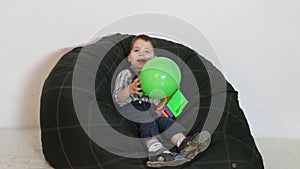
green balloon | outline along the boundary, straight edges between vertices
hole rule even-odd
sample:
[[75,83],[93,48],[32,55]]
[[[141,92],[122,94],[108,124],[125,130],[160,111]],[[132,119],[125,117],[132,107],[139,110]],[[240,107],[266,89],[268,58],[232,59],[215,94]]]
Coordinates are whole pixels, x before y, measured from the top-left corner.
[[159,57],[152,59],[145,64],[140,72],[140,79],[142,82],[141,87],[144,93],[153,98],[164,98],[171,95],[177,91],[181,80],[181,73],[179,68],[175,62],[168,58],[164,57]]

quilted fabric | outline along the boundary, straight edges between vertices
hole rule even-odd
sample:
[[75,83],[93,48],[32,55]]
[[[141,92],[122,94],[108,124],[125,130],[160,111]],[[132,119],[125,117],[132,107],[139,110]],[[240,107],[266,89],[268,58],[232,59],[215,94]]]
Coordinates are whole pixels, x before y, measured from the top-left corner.
[[[87,133],[85,129],[86,125],[95,134],[104,139],[108,139],[101,135],[102,125],[96,120],[99,114],[92,108],[88,105],[97,105],[103,116],[109,125],[118,132],[131,137],[138,137],[138,132],[135,123],[125,118],[119,114],[112,100],[111,93],[111,87],[115,71],[119,64],[128,56],[130,42],[133,36],[127,35],[116,34],[104,38],[93,44],[82,47],[77,47],[70,51],[61,58],[50,73],[44,84],[41,98],[40,115],[41,135],[43,151],[45,158],[53,168],[115,169],[128,168],[133,169],[148,168],[145,166],[146,158],[136,158],[126,157],[112,153],[104,149],[93,140]],[[220,120],[217,124],[216,129],[212,129],[212,142],[209,148],[190,162],[174,168],[181,168],[230,169],[234,168],[245,169],[264,169],[262,159],[250,131],[248,123],[238,101],[238,93],[225,79],[221,72],[212,65],[211,63],[191,49],[182,45],[162,39],[155,39],[159,48],[176,55],[188,66],[196,80],[200,95],[198,104],[191,103],[190,107],[197,105],[199,106],[196,121],[190,129],[188,135],[201,131],[204,127],[209,114],[209,110],[214,110],[222,115]],[[80,122],[74,102],[74,92],[81,93],[87,104],[83,109],[86,113],[86,119]],[[92,89],[79,86],[74,82],[74,75],[76,71],[82,72],[82,82],[93,81]],[[216,107],[212,103],[212,97],[217,95],[225,97],[224,108]],[[225,88],[218,90],[212,90],[212,86],[210,78],[214,78],[216,82],[225,82]],[[85,54],[88,63],[80,62],[79,57],[83,54]],[[182,120],[187,121],[191,121],[193,117],[189,117],[187,108],[186,115]],[[193,95],[191,91],[187,91],[187,98],[191,99]],[[108,50],[103,57],[96,51],[103,51]],[[88,64],[90,68],[85,68],[84,64]],[[96,101],[91,98],[95,97]],[[96,63],[100,63],[98,67]],[[93,66],[97,66],[95,70]]]

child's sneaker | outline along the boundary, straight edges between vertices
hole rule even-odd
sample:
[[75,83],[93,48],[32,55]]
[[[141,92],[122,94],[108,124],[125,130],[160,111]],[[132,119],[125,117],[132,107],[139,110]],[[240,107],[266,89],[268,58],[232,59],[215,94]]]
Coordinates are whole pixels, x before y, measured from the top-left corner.
[[179,147],[179,151],[181,155],[187,159],[191,160],[195,157],[200,153],[206,150],[210,144],[211,140],[211,136],[209,132],[207,131],[202,131],[199,133],[195,133],[193,136],[187,137],[184,139]]
[[181,165],[185,163],[190,160],[185,158],[181,155],[177,153],[171,152],[165,148],[162,148],[155,152],[150,152],[149,157],[149,161],[146,162],[146,165],[149,167],[153,167],[157,168],[167,166],[176,166]]

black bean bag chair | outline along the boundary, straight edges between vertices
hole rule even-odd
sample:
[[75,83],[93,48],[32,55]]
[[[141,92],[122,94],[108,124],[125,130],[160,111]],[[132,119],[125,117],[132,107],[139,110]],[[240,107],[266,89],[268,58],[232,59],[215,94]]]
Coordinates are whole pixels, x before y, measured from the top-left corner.
[[[61,58],[50,73],[44,84],[41,97],[40,118],[42,148],[45,158],[52,167],[60,169],[66,168],[91,169],[136,169],[145,168],[146,156],[140,150],[142,144],[138,139],[138,131],[135,124],[118,113],[117,109],[113,102],[111,94],[114,78],[129,53],[130,40],[135,36],[116,34],[104,38],[92,44],[72,49]],[[229,169],[233,168],[246,169],[264,169],[262,158],[256,146],[243,111],[239,106],[238,93],[225,79],[221,72],[208,61],[191,49],[180,44],[162,39],[155,39],[162,56],[171,55],[184,70],[182,74],[183,79],[181,89],[190,102],[184,112],[177,120],[186,127],[189,135],[204,129],[212,132],[212,141],[210,147],[191,161],[183,165],[171,168],[182,168]],[[124,136],[128,136],[129,140],[122,140]],[[121,142],[118,138],[120,134],[122,137]]]

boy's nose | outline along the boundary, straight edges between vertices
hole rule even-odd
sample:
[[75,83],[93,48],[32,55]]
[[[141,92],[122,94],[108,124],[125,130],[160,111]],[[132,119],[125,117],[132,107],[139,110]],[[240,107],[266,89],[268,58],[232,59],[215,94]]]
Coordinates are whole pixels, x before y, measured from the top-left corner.
[[145,52],[144,51],[140,51],[139,54],[139,56],[144,56]]

